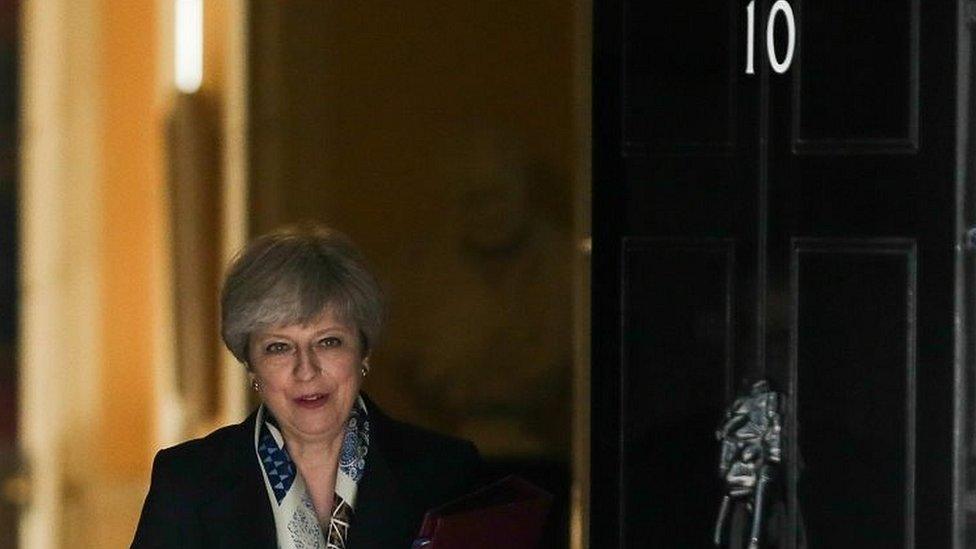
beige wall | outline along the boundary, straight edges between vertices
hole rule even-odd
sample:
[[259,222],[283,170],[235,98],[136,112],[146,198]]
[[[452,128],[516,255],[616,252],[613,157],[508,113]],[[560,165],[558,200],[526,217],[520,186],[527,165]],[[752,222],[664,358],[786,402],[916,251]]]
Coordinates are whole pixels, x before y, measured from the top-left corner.
[[26,0],[22,17],[23,55],[21,211],[22,236],[21,403],[21,445],[32,470],[34,490],[21,526],[22,547],[119,547],[129,544],[145,492],[151,457],[158,441],[155,409],[161,340],[167,307],[165,187],[162,143],[165,103],[160,88],[158,4],[123,0]]
[[[492,453],[528,453],[564,457],[567,451],[571,346],[572,188],[578,150],[574,104],[575,4],[558,1],[445,2],[434,0],[394,3],[369,0],[362,2],[252,2],[251,173],[251,227],[257,233],[300,219],[318,219],[349,233],[366,251],[392,292],[393,309],[388,340],[379,351],[367,387],[394,414],[472,437],[454,417],[457,408],[435,408],[413,389],[417,371],[435,360],[485,364],[466,374],[470,387],[491,385],[491,379],[511,379],[510,391],[542,382],[542,376],[521,375],[541,361],[558,370],[549,393],[527,388],[521,402],[501,404],[517,407],[534,398],[559,400],[551,409],[527,412],[559,416],[546,424],[553,435],[539,444],[505,448],[485,438],[482,449]],[[466,265],[457,248],[458,227],[465,215],[458,211],[459,189],[507,177],[522,166],[527,170],[531,223],[547,226],[534,249],[494,269],[510,273],[495,278],[523,293],[510,305],[494,307],[512,294],[477,280],[491,258]],[[474,333],[493,323],[502,342],[495,363],[468,349],[486,344]],[[550,343],[523,351],[500,352],[527,331]],[[547,264],[540,277],[529,274],[532,262]],[[524,301],[531,321],[522,322],[517,301]],[[439,298],[457,303],[454,312],[440,306]],[[454,382],[457,398],[479,399],[463,392]],[[430,358],[431,346],[444,350],[443,356]],[[496,387],[494,399],[500,403],[505,387]],[[481,433],[493,427],[480,424]]]
[[100,225],[101,306],[99,310],[102,335],[101,396],[99,460],[103,472],[135,480],[143,480],[148,470],[148,450],[153,442],[153,396],[152,377],[154,325],[155,287],[163,281],[153,279],[154,261],[159,261],[158,244],[165,241],[164,228],[152,223],[164,218],[165,179],[161,129],[165,114],[156,103],[156,7],[154,3],[123,0],[101,0],[101,32],[99,94],[102,98],[103,120],[100,147],[101,171],[99,197],[103,212]]
[[[426,0],[399,4],[377,1],[346,3],[300,2],[252,2],[253,70],[252,84],[254,202],[252,211],[255,230],[265,230],[281,219],[329,216],[386,256],[397,247],[383,236],[387,231],[374,230],[371,215],[383,215],[385,224],[391,231],[424,229],[435,220],[447,189],[443,175],[432,172],[446,147],[470,136],[464,132],[480,122],[519,138],[531,158],[547,170],[557,192],[550,206],[568,221],[568,195],[560,189],[567,179],[572,158],[572,110],[573,15],[570,4],[553,0],[534,2],[444,2]],[[366,197],[374,198],[366,213],[362,204]]]

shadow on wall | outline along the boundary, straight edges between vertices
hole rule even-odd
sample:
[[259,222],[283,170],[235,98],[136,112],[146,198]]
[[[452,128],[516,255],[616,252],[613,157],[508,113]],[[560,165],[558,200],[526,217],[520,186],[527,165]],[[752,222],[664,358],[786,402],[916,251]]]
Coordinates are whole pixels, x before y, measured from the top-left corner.
[[395,281],[394,295],[395,321],[388,360],[403,382],[393,399],[404,399],[403,387],[408,387],[412,405],[434,426],[472,440],[486,456],[566,458],[569,440],[568,408],[571,364],[570,234],[532,198],[538,184],[517,140],[486,131],[463,140],[440,161],[448,204],[438,234],[412,242],[410,278]]

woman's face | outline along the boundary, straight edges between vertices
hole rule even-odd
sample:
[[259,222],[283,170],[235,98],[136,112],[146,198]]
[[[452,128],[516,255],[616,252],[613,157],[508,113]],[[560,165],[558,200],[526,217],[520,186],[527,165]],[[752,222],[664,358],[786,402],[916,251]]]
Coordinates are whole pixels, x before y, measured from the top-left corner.
[[290,442],[330,442],[340,438],[361,384],[362,351],[357,328],[338,319],[327,307],[318,319],[304,325],[292,325],[273,327],[252,333],[249,342],[249,355],[252,371],[259,385],[259,392],[265,404],[277,419],[286,440]]

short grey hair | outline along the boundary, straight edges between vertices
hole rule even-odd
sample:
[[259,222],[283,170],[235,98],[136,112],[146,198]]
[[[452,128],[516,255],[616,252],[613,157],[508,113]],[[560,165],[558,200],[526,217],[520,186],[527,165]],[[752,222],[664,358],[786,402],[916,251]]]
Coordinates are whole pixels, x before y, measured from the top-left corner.
[[317,224],[306,223],[283,228],[257,238],[244,248],[232,262],[224,280],[221,295],[221,333],[224,343],[235,357],[244,364],[249,364],[248,347],[250,336],[254,331],[274,326],[305,324],[314,320],[328,308],[342,321],[351,324],[358,329],[364,355],[376,345],[383,327],[386,313],[385,298],[376,278],[367,266],[364,258],[349,238],[339,232]]

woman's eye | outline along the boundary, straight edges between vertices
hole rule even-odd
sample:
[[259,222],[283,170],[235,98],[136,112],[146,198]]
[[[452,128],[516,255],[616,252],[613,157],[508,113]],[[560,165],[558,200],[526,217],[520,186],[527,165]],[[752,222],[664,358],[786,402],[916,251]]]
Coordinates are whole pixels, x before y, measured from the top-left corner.
[[278,354],[286,352],[288,349],[288,344],[281,342],[274,342],[267,345],[265,349],[267,353],[272,354]]
[[321,346],[328,347],[337,347],[341,345],[341,340],[336,337],[327,337],[319,341]]

